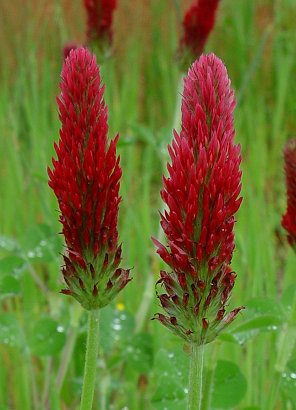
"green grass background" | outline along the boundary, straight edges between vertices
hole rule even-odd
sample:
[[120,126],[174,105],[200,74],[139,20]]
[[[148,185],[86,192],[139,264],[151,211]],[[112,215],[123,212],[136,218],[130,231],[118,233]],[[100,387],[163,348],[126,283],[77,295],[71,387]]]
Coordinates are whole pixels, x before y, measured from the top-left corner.
[[[66,41],[84,41],[84,16],[80,1],[10,1],[2,0],[0,6],[0,136],[1,142],[0,165],[0,410],[77,409],[81,388],[86,334],[86,315],[74,301],[58,293],[61,287],[60,254],[63,249],[56,200],[48,186],[46,169],[53,155],[53,142],[58,139],[59,124],[55,99],[62,62],[61,50]],[[236,94],[236,141],[241,144],[243,155],[243,203],[237,216],[236,245],[232,266],[238,275],[231,302],[233,306],[245,305],[247,309],[240,315],[228,332],[206,347],[205,391],[203,409],[238,409],[247,410],[296,409],[296,381],[295,320],[292,316],[296,290],[296,257],[288,246],[280,222],[286,205],[282,153],[283,144],[295,133],[296,83],[295,0],[221,0],[216,26],[206,47],[206,52],[213,51],[225,62]],[[115,41],[113,56],[102,63],[101,69],[109,111],[110,138],[120,132],[119,148],[123,173],[121,192],[123,199],[120,210],[120,237],[123,243],[123,266],[133,267],[133,279],[111,307],[104,308],[101,315],[97,389],[95,395],[94,410],[179,410],[185,408],[187,390],[188,348],[158,323],[150,320],[159,309],[154,289],[161,263],[150,240],[151,235],[158,236],[161,178],[167,158],[166,147],[172,137],[172,128],[177,125],[178,116],[175,112],[180,88],[180,73],[174,58],[180,30],[180,14],[190,1],[142,0],[136,3],[118,0],[119,6],[114,23]]]

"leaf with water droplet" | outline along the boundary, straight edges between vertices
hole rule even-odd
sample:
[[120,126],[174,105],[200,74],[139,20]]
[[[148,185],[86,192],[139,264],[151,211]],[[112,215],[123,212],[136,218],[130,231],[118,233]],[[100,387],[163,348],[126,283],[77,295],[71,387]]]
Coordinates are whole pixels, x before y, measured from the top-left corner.
[[19,244],[15,239],[0,235],[0,249],[2,249],[8,252],[15,252],[19,250],[20,248]]
[[288,317],[291,311],[292,306],[294,301],[294,298],[296,294],[296,284],[295,284],[288,286],[287,290],[286,288],[282,295],[282,303],[286,312],[287,316]]
[[296,393],[295,395],[296,389],[296,359],[293,359],[288,362],[287,366],[286,371],[282,373],[282,378],[281,389],[284,394],[288,399],[292,401],[293,405],[296,406]]
[[124,355],[128,368],[132,368],[140,373],[148,373],[153,366],[153,340],[151,334],[147,333],[140,333],[135,335],[132,339],[130,343],[125,346]]
[[60,236],[49,225],[43,224],[38,224],[30,227],[24,234],[21,243],[23,251],[30,260],[44,261],[49,262],[60,257],[60,254],[62,250],[62,242]]
[[14,347],[20,347],[21,343],[21,334],[19,324],[14,314],[12,313],[1,313],[0,318],[0,343],[6,345]]
[[250,339],[258,335],[259,333],[264,332],[276,331],[282,324],[284,319],[284,314],[283,309],[279,302],[271,298],[255,298],[246,303],[247,309],[242,313],[243,321],[238,319],[229,326],[226,332],[219,335],[219,339],[228,342],[243,344]]
[[100,343],[102,347],[105,351],[109,353],[115,345],[124,345],[132,338],[134,326],[134,318],[129,312],[125,311],[118,310],[111,306],[108,306],[102,309],[99,322],[100,330]]
[[237,405],[243,398],[246,393],[247,389],[247,381],[245,377],[241,372],[238,366],[234,363],[229,361],[219,360],[216,367],[214,375],[213,391],[212,396],[212,401],[211,401],[213,409],[229,409]]
[[170,350],[160,349],[155,356],[155,370],[154,372],[155,382],[157,386],[155,393],[153,397],[153,402],[157,402],[165,400],[171,401],[172,400],[183,400],[186,396],[188,392],[187,388],[189,363],[188,355],[179,347],[175,346],[174,350]]
[[9,275],[13,274],[17,276],[21,274],[24,271],[26,263],[24,259],[17,255],[10,255],[5,257],[0,260],[0,272],[1,276],[4,275]]
[[183,400],[177,399],[173,400],[163,400],[155,402],[152,403],[152,410],[182,410],[186,409],[187,405],[187,400],[181,399]]
[[58,324],[55,320],[49,317],[40,319],[38,322],[36,322],[29,336],[29,346],[34,354],[38,356],[49,356],[54,355],[60,352],[63,347],[65,343],[65,335],[63,327]]

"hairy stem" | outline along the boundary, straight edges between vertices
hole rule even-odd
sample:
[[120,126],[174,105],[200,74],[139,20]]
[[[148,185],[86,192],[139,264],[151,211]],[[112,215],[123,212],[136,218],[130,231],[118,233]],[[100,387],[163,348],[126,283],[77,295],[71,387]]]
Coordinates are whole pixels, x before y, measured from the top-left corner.
[[98,327],[99,314],[99,310],[93,310],[89,312],[88,323],[88,331],[85,362],[84,375],[82,394],[81,401],[80,410],[91,410],[92,408],[93,399],[95,387],[96,373],[96,366],[98,350],[99,326]]
[[190,366],[189,375],[189,383],[188,406],[188,410],[200,410],[202,402],[202,388],[204,353],[204,345],[191,344],[191,349]]

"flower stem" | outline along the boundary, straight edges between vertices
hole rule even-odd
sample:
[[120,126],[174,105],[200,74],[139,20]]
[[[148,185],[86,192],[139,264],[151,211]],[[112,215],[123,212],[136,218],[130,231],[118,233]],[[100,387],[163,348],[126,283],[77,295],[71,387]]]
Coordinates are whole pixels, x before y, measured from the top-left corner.
[[202,402],[202,383],[203,373],[204,351],[204,344],[199,345],[195,344],[191,344],[191,348],[190,368],[189,373],[189,383],[188,406],[188,410],[200,410]]
[[96,366],[98,350],[99,326],[98,327],[99,314],[99,310],[89,310],[88,325],[88,331],[85,362],[84,375],[82,394],[81,401],[80,410],[91,410],[92,408],[93,399],[95,386],[96,372]]

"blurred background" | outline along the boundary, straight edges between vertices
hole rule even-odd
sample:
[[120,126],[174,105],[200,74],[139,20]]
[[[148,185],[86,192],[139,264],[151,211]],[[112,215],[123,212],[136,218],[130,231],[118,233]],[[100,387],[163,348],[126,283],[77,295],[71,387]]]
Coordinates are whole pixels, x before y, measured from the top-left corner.
[[[54,154],[53,144],[58,138],[59,122],[55,99],[58,92],[64,45],[69,42],[85,44],[86,18],[82,0],[13,0],[0,0],[0,212],[0,410],[74,409],[78,407],[81,388],[86,332],[86,316],[76,302],[58,293],[62,286],[60,254],[63,250],[56,200],[47,183],[47,168]],[[206,45],[205,52],[215,52],[226,64],[236,95],[236,141],[241,144],[243,155],[243,203],[237,216],[236,245],[232,267],[238,275],[230,306],[246,305],[247,309],[220,338],[206,348],[206,384],[204,409],[238,409],[247,410],[296,409],[296,352],[293,346],[296,335],[291,318],[296,291],[296,257],[288,246],[280,223],[286,204],[282,151],[285,142],[296,133],[295,108],[296,83],[295,0],[221,0],[215,26]],[[119,231],[123,246],[123,266],[133,267],[133,280],[111,306],[102,310],[100,328],[101,339],[98,366],[98,380],[94,408],[121,410],[180,410],[186,408],[188,357],[187,347],[158,323],[150,320],[159,309],[154,286],[162,265],[150,240],[151,235],[158,236],[161,180],[167,161],[166,146],[172,140],[172,128],[178,125],[177,103],[180,92],[181,73],[175,59],[184,11],[192,4],[191,0],[119,0],[113,21],[114,43],[111,57],[100,62],[109,110],[109,137],[120,134],[119,148],[123,173]],[[282,344],[280,336],[285,333],[290,335],[288,346]]]

